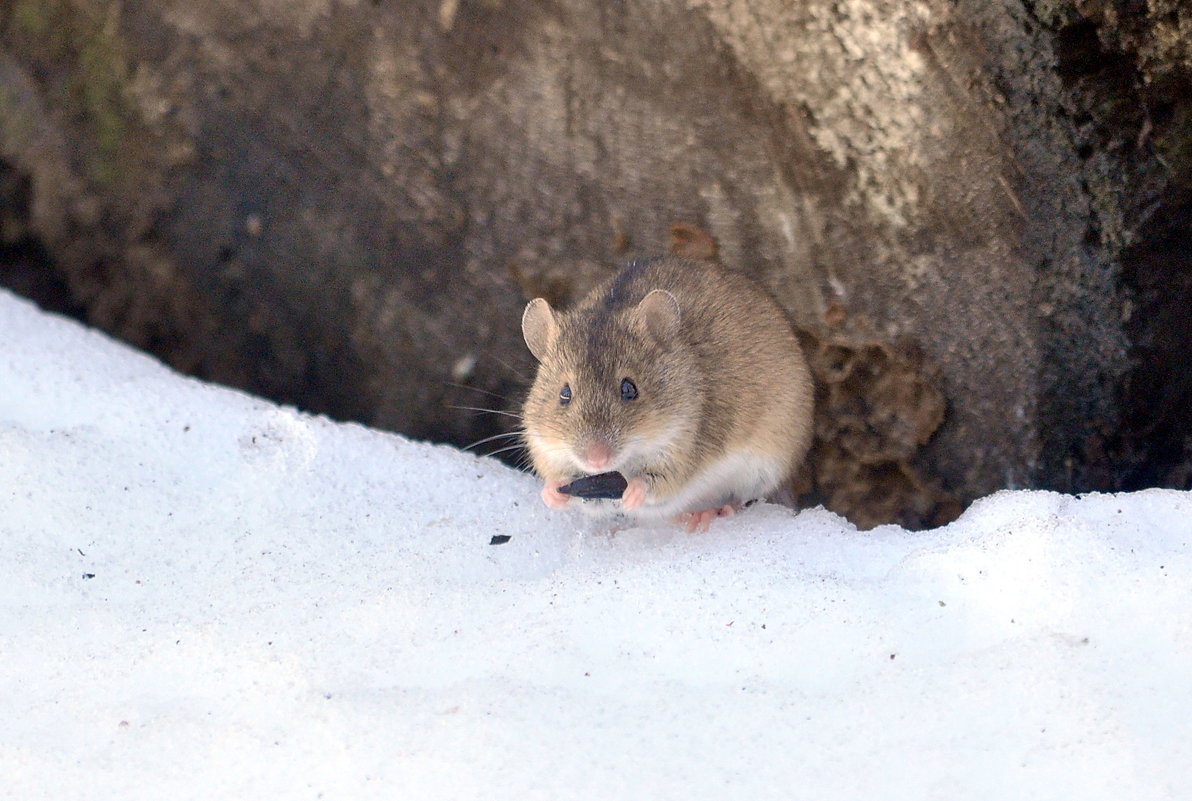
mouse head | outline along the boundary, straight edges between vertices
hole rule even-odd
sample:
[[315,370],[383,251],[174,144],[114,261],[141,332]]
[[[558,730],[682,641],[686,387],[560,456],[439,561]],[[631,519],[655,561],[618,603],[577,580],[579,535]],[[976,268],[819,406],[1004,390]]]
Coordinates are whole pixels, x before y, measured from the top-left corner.
[[693,437],[700,404],[695,367],[682,339],[682,309],[672,293],[656,288],[636,302],[602,302],[587,305],[559,314],[541,297],[527,304],[521,325],[526,343],[540,365],[524,409],[525,436],[535,468],[544,478],[556,479],[615,470],[632,475],[645,466],[668,462],[676,446]]

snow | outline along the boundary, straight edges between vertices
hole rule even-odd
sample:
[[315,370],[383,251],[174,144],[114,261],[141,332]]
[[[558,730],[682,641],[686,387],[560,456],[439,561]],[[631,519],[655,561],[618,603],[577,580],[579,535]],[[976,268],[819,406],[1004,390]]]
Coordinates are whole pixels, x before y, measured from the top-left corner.
[[754,506],[696,536],[671,527],[610,532],[583,516],[544,509],[534,479],[487,459],[313,416],[184,377],[93,331],[0,293],[0,797],[18,799],[372,799],[1187,799],[1192,762],[1192,493],[1168,491],[1074,497],[1042,492],[1002,492],[975,503],[957,523],[926,533],[886,526],[864,533],[826,510]]

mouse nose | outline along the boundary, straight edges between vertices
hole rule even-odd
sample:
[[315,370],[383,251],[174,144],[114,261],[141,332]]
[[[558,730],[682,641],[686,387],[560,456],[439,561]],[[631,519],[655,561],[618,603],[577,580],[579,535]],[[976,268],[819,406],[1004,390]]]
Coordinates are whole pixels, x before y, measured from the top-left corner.
[[584,460],[593,468],[598,470],[606,467],[610,463],[612,455],[608,444],[602,441],[598,441],[590,444],[584,451]]

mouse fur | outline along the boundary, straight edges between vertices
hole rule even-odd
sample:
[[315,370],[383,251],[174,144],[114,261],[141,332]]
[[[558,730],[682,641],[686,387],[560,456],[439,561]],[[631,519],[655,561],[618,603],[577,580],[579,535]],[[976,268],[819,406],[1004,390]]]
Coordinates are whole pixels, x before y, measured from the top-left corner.
[[557,311],[543,298],[530,301],[522,317],[523,336],[540,367],[523,408],[524,437],[534,470],[546,483],[542,498],[551,506],[567,506],[568,498],[557,493],[558,486],[580,476],[617,470],[631,482],[622,500],[579,502],[588,510],[623,511],[643,520],[712,512],[722,513],[778,489],[803,459],[811,442],[813,386],[801,349],[785,312],[764,289],[747,277],[715,264],[667,256],[634,262],[598,286],[570,310]]

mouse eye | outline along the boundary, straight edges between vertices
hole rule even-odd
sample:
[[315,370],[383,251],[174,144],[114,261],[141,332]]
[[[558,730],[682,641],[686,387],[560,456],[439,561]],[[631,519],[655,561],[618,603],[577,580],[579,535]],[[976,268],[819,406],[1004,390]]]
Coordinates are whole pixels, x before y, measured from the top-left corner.
[[570,387],[568,384],[564,384],[559,394],[559,399],[560,405],[565,406],[569,404],[572,398],[572,392]]
[[638,397],[638,390],[634,383],[628,378],[624,378],[621,383],[621,388],[620,386],[622,400],[627,401],[631,401]]

